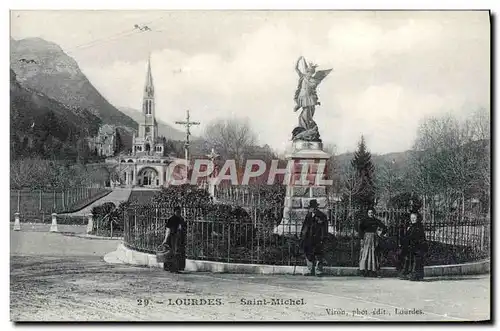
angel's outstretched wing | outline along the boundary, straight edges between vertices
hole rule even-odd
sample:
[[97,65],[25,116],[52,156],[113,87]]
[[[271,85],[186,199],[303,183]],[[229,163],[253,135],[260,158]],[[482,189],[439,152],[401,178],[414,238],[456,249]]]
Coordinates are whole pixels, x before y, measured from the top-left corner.
[[319,82],[320,82],[334,69],[329,69],[327,70],[320,70],[315,72],[317,73],[314,74],[313,78]]

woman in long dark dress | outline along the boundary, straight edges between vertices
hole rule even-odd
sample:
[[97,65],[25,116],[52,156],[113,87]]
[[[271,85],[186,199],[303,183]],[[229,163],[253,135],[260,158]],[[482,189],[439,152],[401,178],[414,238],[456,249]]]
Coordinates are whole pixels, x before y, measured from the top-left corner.
[[168,258],[164,264],[164,270],[176,273],[185,269],[186,257],[186,223],[184,219],[181,215],[181,207],[174,207],[174,215],[168,219],[165,226],[166,228],[165,238],[162,244],[167,246],[170,251]]
[[384,235],[388,229],[381,221],[374,217],[374,208],[369,208],[366,217],[362,219],[359,225],[359,235],[361,242],[361,247],[359,269],[364,277],[377,277],[380,269],[380,258],[379,239],[379,235]]
[[402,241],[402,257],[403,263],[400,278],[403,279],[408,279],[414,281],[421,281],[424,277],[424,259],[427,249],[427,245],[424,228],[416,213],[412,213],[410,216],[410,224]]

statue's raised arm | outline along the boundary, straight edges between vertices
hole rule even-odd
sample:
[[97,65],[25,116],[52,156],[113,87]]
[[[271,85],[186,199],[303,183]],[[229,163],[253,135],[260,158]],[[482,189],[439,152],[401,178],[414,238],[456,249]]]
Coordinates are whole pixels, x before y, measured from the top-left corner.
[[303,60],[304,62],[305,69],[307,70],[307,63],[305,61],[304,57],[303,56],[299,57],[299,58],[296,63],[295,69],[297,73],[300,76],[298,77],[302,77],[304,74],[300,69],[299,64],[300,66],[300,61]]

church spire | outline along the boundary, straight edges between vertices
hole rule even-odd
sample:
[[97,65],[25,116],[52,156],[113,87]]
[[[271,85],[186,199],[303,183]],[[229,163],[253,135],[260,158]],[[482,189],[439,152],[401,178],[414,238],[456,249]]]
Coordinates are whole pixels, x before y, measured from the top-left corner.
[[153,79],[151,69],[151,56],[149,53],[148,60],[147,74],[146,78],[145,87],[144,91],[145,97],[150,98],[154,97],[154,90]]

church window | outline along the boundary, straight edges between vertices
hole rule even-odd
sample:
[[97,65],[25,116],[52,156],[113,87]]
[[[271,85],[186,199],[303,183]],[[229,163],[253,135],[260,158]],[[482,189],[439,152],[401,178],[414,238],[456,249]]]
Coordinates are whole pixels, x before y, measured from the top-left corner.
[[152,100],[145,100],[144,103],[144,113],[147,115],[151,115],[152,113]]

